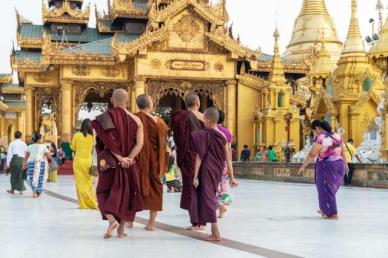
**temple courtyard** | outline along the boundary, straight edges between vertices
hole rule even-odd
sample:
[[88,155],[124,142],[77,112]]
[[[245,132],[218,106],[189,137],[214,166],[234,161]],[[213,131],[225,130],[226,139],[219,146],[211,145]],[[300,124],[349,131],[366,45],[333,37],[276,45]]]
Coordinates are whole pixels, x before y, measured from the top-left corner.
[[388,257],[388,190],[381,190],[343,187],[338,194],[340,219],[336,221],[323,220],[316,214],[317,204],[315,185],[292,184],[242,180],[238,189],[231,191],[233,203],[224,219],[220,220],[220,227],[224,240],[216,244],[200,241],[204,233],[195,233],[184,230],[188,223],[187,213],[178,208],[180,194],[165,193],[164,212],[159,215],[158,231],[152,232],[143,230],[147,213],[139,213],[133,230],[127,230],[129,238],[125,240],[114,238],[107,240],[101,239],[107,224],[100,220],[100,214],[96,211],[85,211],[77,208],[74,183],[72,176],[61,176],[56,183],[45,184],[45,193],[41,199],[32,199],[29,191],[22,196],[10,196],[6,192],[9,186],[9,177],[0,174],[0,257],[6,258],[43,257],[48,258],[131,257],[148,258],[198,257],[205,258],[217,257],[221,258],[286,257],[338,257],[342,258],[369,257]]

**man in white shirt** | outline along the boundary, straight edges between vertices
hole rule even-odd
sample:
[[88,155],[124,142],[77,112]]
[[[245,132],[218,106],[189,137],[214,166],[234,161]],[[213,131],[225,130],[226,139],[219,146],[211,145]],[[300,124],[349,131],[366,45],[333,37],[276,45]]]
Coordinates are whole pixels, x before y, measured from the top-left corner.
[[11,190],[6,191],[11,194],[14,194],[14,191],[19,191],[21,195],[26,189],[24,183],[23,163],[27,150],[27,145],[21,140],[22,134],[19,130],[14,133],[15,140],[9,144],[7,155],[6,165],[6,169],[10,172],[11,176],[10,178],[11,186]]

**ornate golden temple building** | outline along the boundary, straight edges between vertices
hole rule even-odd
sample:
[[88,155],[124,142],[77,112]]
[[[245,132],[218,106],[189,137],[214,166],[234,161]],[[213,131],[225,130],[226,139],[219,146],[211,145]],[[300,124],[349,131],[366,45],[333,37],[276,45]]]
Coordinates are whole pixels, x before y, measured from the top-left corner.
[[[29,140],[34,131],[40,130],[46,135],[46,139],[68,141],[77,126],[80,111],[105,110],[113,89],[121,87],[127,89],[131,97],[131,110],[135,112],[135,97],[147,91],[156,103],[158,113],[168,121],[173,110],[184,108],[183,97],[189,92],[196,91],[200,96],[202,109],[212,106],[225,110],[227,115],[226,125],[232,131],[239,150],[246,144],[253,148],[272,145],[280,147],[289,140],[298,149],[303,146],[310,120],[318,117],[327,119],[335,126],[344,128],[347,136],[355,138],[357,144],[361,142],[363,131],[367,130],[376,114],[376,108],[384,89],[381,70],[374,65],[364,47],[358,25],[356,0],[352,0],[352,16],[347,39],[344,45],[338,38],[335,25],[326,8],[325,0],[304,0],[301,11],[295,22],[294,33],[283,57],[280,53],[278,44],[279,32],[274,32],[274,54],[270,55],[244,47],[239,40],[233,37],[232,28],[227,25],[229,21],[225,0],[212,4],[207,0],[107,0],[108,10],[100,14],[96,7],[96,28],[89,28],[90,6],[84,6],[83,0],[51,0],[42,2],[42,25],[35,25],[17,13],[17,39],[19,48],[11,54],[12,69],[18,73],[19,85],[10,85],[10,81],[1,81],[4,103],[0,103],[1,128],[7,131],[8,121],[12,121],[12,130],[21,129]],[[14,120],[6,118],[7,112],[14,112]],[[21,109],[17,109],[16,101],[20,102]]]

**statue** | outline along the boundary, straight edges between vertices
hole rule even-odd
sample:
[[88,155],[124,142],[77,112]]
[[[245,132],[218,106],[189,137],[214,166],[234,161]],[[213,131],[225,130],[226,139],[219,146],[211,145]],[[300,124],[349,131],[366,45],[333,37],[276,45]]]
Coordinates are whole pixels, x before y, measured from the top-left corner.
[[[357,153],[362,163],[383,163],[381,150],[382,146],[382,135],[384,128],[384,120],[383,116],[384,108],[384,103],[385,101],[383,97],[377,108],[378,116],[370,123],[369,128],[363,135],[363,141],[357,149]],[[356,158],[353,162],[360,162]]]
[[44,141],[47,142],[52,142],[56,144],[57,146],[58,134],[57,127],[55,119],[54,114],[43,114],[41,118],[40,128],[40,132],[42,135]]

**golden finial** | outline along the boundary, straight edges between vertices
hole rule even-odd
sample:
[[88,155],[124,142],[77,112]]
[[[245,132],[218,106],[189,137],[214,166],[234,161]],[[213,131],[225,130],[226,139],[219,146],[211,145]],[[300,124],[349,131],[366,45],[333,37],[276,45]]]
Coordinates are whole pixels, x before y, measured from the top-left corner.
[[380,32],[383,25],[383,15],[384,5],[381,0],[378,0],[376,5],[376,9],[378,13],[379,25],[379,32]]
[[363,52],[365,49],[364,42],[362,38],[359,26],[358,13],[358,0],[352,0],[351,5],[351,11],[352,11],[350,23],[347,38],[342,53]]

